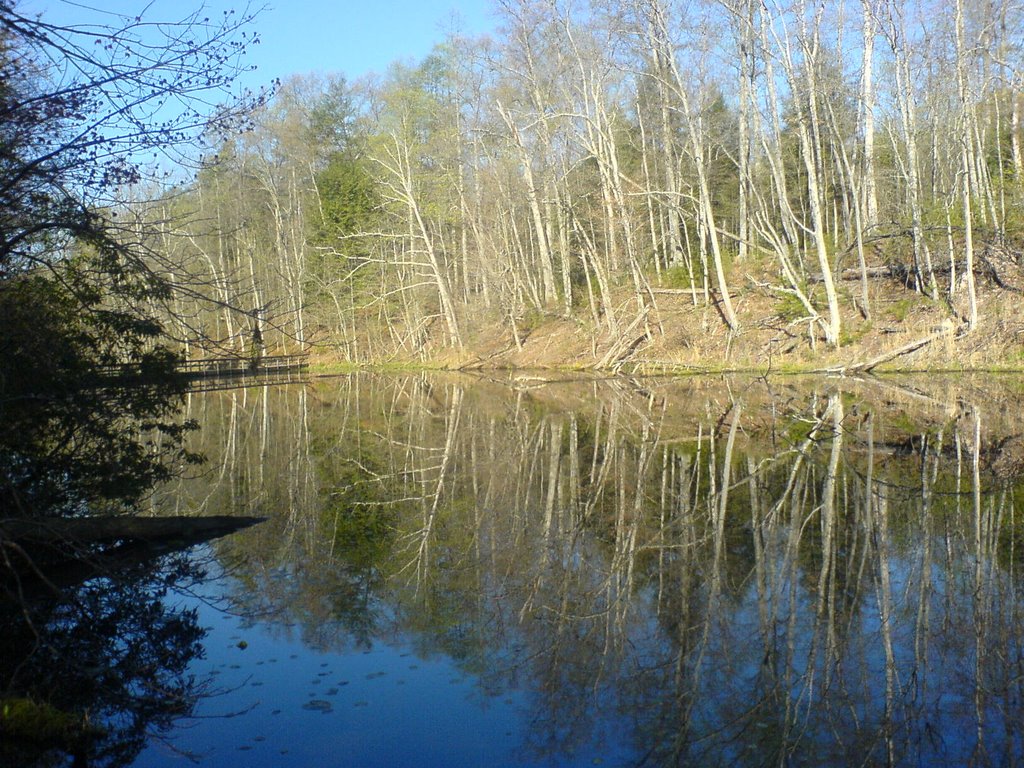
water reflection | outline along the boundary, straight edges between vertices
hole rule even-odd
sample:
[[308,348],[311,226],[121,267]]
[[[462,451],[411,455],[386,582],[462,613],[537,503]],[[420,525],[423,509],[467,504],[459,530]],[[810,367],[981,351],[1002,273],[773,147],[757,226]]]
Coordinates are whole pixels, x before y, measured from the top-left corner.
[[181,718],[191,715],[198,700],[209,692],[209,684],[189,672],[190,665],[202,656],[205,631],[198,623],[196,611],[177,606],[168,596],[173,590],[186,588],[204,576],[195,559],[171,554],[155,562],[151,558],[62,590],[39,589],[34,595],[0,593],[0,706],[4,709],[0,734],[0,765],[21,766],[127,766],[134,762],[150,738],[157,738]]
[[1024,462],[1019,397],[1003,387],[971,381],[948,382],[631,380],[552,382],[522,376],[505,381],[419,376],[360,375],[296,387],[256,388],[193,397],[189,415],[204,424],[198,447],[212,460],[200,477],[169,487],[152,501],[157,508],[271,515],[271,522],[218,544],[221,560],[237,576],[237,606],[318,648],[357,648],[402,632],[424,657],[443,653],[476,678],[487,696],[528,690],[530,734],[521,759],[560,760],[604,742],[643,764],[1004,764],[1021,760],[1024,601],[1018,593],[1022,531],[1016,504]]

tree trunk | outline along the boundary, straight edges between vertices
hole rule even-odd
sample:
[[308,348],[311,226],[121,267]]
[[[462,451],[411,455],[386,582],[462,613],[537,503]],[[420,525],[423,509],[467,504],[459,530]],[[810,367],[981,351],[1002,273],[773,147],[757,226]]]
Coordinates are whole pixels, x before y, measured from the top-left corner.
[[861,118],[863,163],[862,196],[861,210],[864,227],[869,229],[878,223],[878,216],[874,148],[874,112],[873,65],[874,40],[876,32],[876,27],[870,0],[861,0],[863,17],[863,48],[861,90]]

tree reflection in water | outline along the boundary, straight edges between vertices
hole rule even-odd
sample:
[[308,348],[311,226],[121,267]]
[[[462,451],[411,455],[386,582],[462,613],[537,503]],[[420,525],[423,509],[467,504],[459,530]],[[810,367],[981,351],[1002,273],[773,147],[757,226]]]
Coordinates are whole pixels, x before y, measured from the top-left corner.
[[202,656],[204,631],[199,625],[195,611],[174,607],[167,594],[203,576],[194,562],[184,555],[173,555],[156,564],[150,562],[52,594],[0,603],[0,678],[4,683],[5,731],[0,739],[0,764],[24,766],[59,766],[69,757],[75,766],[127,766],[134,761],[148,739],[167,730],[175,721],[190,714],[207,686],[187,672],[190,663]]
[[547,383],[530,380],[491,382],[429,376],[359,375],[301,387],[252,389],[193,398],[190,415],[206,425],[196,447],[214,460],[206,476],[168,487],[155,504],[220,513],[235,507],[273,515],[269,524],[219,544],[220,557],[240,578],[234,598],[243,610],[298,624],[307,642],[320,648],[366,645],[401,632],[425,655],[444,654],[458,661],[489,696],[520,688],[531,693],[529,758],[542,760],[603,741],[628,740],[637,762],[654,765],[883,763],[896,764],[1003,764],[1024,758],[1021,741],[1024,619],[1019,560],[1024,531],[1017,509],[1024,455],[1018,398],[996,387],[979,391],[973,381],[891,384],[878,381],[635,380]]

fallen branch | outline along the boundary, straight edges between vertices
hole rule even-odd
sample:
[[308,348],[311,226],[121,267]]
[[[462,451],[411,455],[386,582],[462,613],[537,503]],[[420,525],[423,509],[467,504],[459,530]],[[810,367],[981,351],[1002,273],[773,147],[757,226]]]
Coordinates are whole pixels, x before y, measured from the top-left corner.
[[[894,264],[885,266],[871,267],[863,271],[859,268],[847,268],[839,271],[834,277],[839,280],[846,281],[860,280],[864,276],[870,279],[879,278],[889,278],[898,280],[907,285],[911,285],[914,272],[913,268],[900,264]],[[1004,290],[1016,293],[1024,293],[1024,291],[1006,282],[993,263],[983,255],[979,254],[974,270],[976,275],[987,278],[1000,288]],[[950,274],[951,268],[947,265],[933,266],[932,273],[939,276]],[[811,274],[807,279],[809,284],[818,284],[824,282],[824,277],[820,274]],[[957,263],[958,274],[962,274],[966,268],[966,264]]]
[[829,369],[829,372],[840,373],[848,373],[869,372],[880,365],[891,360],[916,351],[938,339],[950,336],[955,328],[955,324],[952,320],[947,318],[942,324],[939,330],[925,337],[916,340],[867,361],[833,369]]
[[[876,267],[870,267],[864,270],[857,268],[848,268],[840,270],[834,277],[839,280],[849,281],[858,280],[863,276],[870,278],[897,278],[905,281],[910,272],[907,268],[901,265],[887,265]],[[824,283],[824,277],[820,274],[813,274],[808,276],[807,281],[811,284]],[[936,273],[941,272],[937,268]]]
[[646,329],[637,338],[630,335],[639,325],[646,322],[648,310],[641,312],[637,317],[612,345],[603,357],[594,367],[598,369],[605,369],[611,365],[620,363],[634,351],[645,338],[649,335]]
[[673,295],[696,296],[702,296],[706,293],[703,288],[651,288],[650,290],[652,294],[659,295]]

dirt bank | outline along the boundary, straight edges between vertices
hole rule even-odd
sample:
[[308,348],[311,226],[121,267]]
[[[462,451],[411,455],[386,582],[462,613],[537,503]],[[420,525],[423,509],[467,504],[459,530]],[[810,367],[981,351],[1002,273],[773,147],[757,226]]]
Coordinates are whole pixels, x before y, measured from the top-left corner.
[[[908,286],[905,274],[875,264],[869,287],[869,314],[860,312],[858,271],[841,272],[842,332],[838,348],[826,345],[821,322],[811,319],[796,299],[767,285],[779,282],[772,274],[737,289],[732,298],[740,324],[738,332],[728,330],[713,294],[653,285],[643,308],[625,287],[617,298],[615,323],[580,306],[572,315],[533,312],[513,319],[482,311],[465,325],[472,328],[460,350],[446,346],[439,327],[416,349],[384,350],[372,359],[344,360],[324,345],[314,356],[322,370],[351,363],[425,366],[452,369],[564,369],[647,372],[751,371],[759,373],[884,370],[913,371],[1024,370],[1024,266],[1004,261],[997,272],[982,270],[977,272],[979,320],[975,329],[967,328],[966,290],[960,286],[953,299],[944,294],[934,300]],[[812,299],[820,303],[811,286]]]

